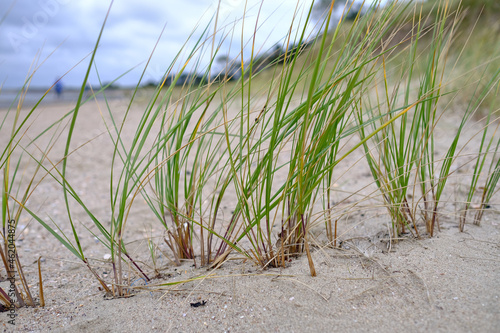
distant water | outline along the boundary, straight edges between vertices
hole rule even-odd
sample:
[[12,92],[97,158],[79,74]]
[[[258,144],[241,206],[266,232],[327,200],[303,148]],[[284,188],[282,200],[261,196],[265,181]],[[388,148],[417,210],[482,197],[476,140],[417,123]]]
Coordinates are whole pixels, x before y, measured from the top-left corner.
[[[60,97],[57,96],[55,92],[51,91],[47,94],[41,103],[42,105],[64,103],[76,103],[80,91],[75,89],[76,90],[67,90],[62,93]],[[0,108],[5,109],[11,107],[16,108],[19,101],[19,90],[6,90],[2,89],[0,92]],[[34,89],[28,91],[24,98],[23,107],[32,107],[41,99],[46,90],[38,90]],[[124,90],[108,90],[105,95],[109,99],[124,98]],[[98,99],[102,99],[104,97],[99,94]]]

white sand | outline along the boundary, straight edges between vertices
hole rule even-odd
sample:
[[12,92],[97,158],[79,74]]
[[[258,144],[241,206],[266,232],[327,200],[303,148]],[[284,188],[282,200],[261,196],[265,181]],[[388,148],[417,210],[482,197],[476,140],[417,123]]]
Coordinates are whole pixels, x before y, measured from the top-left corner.
[[[420,240],[408,238],[393,245],[389,253],[386,246],[388,217],[377,212],[352,212],[338,224],[345,241],[342,249],[313,246],[313,257],[318,277],[310,277],[306,256],[292,260],[286,269],[262,269],[236,254],[217,271],[191,267],[193,262],[186,262],[180,267],[173,266],[161,255],[157,260],[161,277],[150,282],[149,286],[203,276],[207,278],[175,286],[153,288],[153,292],[137,290],[131,298],[107,299],[99,288],[99,284],[86,267],[43,228],[24,214],[18,224],[27,226],[18,242],[18,250],[34,296],[38,298],[36,259],[42,255],[46,307],[18,309],[14,327],[8,324],[6,313],[0,313],[0,327],[5,331],[127,332],[132,331],[184,332],[313,332],[364,332],[392,332],[399,331],[422,332],[498,332],[500,328],[500,222],[494,204],[485,214],[482,226],[467,225],[464,233],[459,233],[456,207],[452,204],[447,206],[441,218],[441,231],[433,238],[424,237]],[[109,167],[112,148],[105,133],[71,156],[69,173],[72,183],[93,212],[103,221],[109,221]],[[146,237],[162,235],[162,230],[144,203],[140,199],[130,218],[126,236],[132,255],[144,267],[152,267],[151,259],[144,250]],[[51,180],[46,180],[37,189],[28,204],[45,218],[49,214],[66,232],[70,231],[60,187]],[[90,225],[89,219],[81,210],[74,208],[73,213],[82,237],[82,244],[86,255],[97,272],[111,282],[110,265],[102,259],[107,252],[80,224]],[[74,143],[75,147],[104,132],[95,104],[82,107]],[[369,180],[366,166],[362,160],[339,185],[339,189],[354,192],[363,178]],[[69,109],[68,105],[40,107],[40,116],[32,129],[42,128]],[[451,178],[446,200],[464,200],[463,188],[457,185],[460,179],[468,176],[468,171]],[[132,132],[141,111],[133,109],[132,120],[126,129]],[[114,101],[111,106],[117,110],[124,110],[124,102]],[[62,156],[62,144],[54,148],[53,156]],[[189,304],[203,301],[207,304],[196,308]],[[445,124],[457,124],[453,119],[445,119]],[[134,287],[145,283],[141,280],[135,280]],[[436,150],[442,155],[445,150],[438,146]],[[7,282],[1,282],[0,286],[7,288]],[[367,237],[347,240],[359,235]],[[147,274],[155,276],[151,268]],[[441,136],[450,136],[446,130]],[[162,238],[155,238],[159,245]]]

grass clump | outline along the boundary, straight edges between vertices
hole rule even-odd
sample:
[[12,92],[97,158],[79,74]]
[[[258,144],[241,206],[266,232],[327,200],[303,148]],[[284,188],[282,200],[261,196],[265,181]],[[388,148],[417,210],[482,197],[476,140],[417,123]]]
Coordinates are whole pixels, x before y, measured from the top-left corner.
[[45,92],[41,99],[27,112],[21,112],[25,96],[28,92],[34,72],[28,75],[25,83],[16,98],[18,101],[17,105],[13,102],[6,111],[0,125],[0,132],[8,133],[0,146],[0,170],[2,170],[2,213],[0,233],[0,252],[1,262],[4,268],[5,276],[0,270],[0,281],[9,280],[9,289],[0,288],[0,312],[13,310],[18,307],[44,305],[42,277],[40,264],[39,268],[39,299],[37,300],[32,292],[27,276],[23,273],[23,265],[17,250],[17,241],[28,226],[20,226],[19,222],[23,213],[28,209],[24,207],[40,182],[40,174],[42,169],[38,164],[34,169],[29,167],[29,162],[34,155],[39,156],[39,161],[43,163],[46,155],[50,150],[57,137],[54,133],[45,148],[39,146],[36,141],[38,136],[31,137],[32,133],[28,134],[30,127],[37,117],[36,110],[49,91]]
[[[106,100],[106,86],[95,93],[104,96],[105,108],[102,117],[113,151],[109,171],[109,216],[103,218],[94,213],[72,182],[69,167],[73,161],[72,139],[76,132],[86,84],[94,62],[104,25],[97,40],[75,108],[63,117],[68,123],[64,153],[58,162],[46,161],[52,142],[41,156],[29,155],[37,163],[35,175],[41,169],[62,188],[71,236],[64,234],[60,225],[47,223],[34,211],[26,207],[26,196],[20,196],[9,187],[9,159],[16,146],[17,129],[1,158],[4,174],[3,211],[4,241],[9,198],[20,198],[16,202],[88,267],[105,291],[114,296],[126,296],[131,290],[131,276],[150,282],[158,273],[156,257],[159,250],[175,266],[189,259],[196,266],[218,267],[234,252],[262,267],[284,267],[292,257],[305,253],[312,276],[316,274],[311,250],[319,241],[311,231],[319,227],[326,236],[326,245],[337,246],[337,222],[346,213],[333,201],[339,166],[352,160],[355,152],[362,151],[391,222],[391,237],[396,240],[410,231],[415,237],[435,234],[444,190],[460,152],[459,143],[466,125],[498,84],[498,72],[487,77],[487,70],[479,77],[474,93],[465,92],[470,102],[444,156],[435,157],[436,128],[449,109],[443,106],[442,97],[462,95],[448,81],[450,59],[458,61],[454,47],[462,16],[447,0],[437,4],[432,15],[426,13],[421,5],[396,1],[383,8],[375,7],[352,22],[342,21],[331,32],[332,6],[316,37],[307,35],[313,8],[307,10],[305,25],[291,26],[278,61],[262,62],[262,55],[253,52],[250,59],[235,60],[242,74],[230,82],[230,77],[214,79],[209,75],[224,41],[214,37],[220,28],[216,16],[183,58],[181,50],[145,103],[140,95],[143,75],[132,91],[123,114],[114,110]],[[487,128],[497,120],[491,107],[463,215],[463,222],[488,155],[489,171],[481,204],[483,209],[493,197],[498,179],[498,142]],[[152,259],[153,270],[130,250],[127,229],[132,212],[139,198],[144,201],[162,234],[148,239],[146,251]],[[91,223],[83,225],[108,251],[113,274],[110,281],[99,275],[87,258],[73,213],[75,206],[83,212]],[[202,81],[187,81],[175,87],[189,67],[205,74]],[[142,108],[132,133],[125,132],[133,108]],[[201,58],[210,54],[209,67],[201,67]],[[398,34],[409,21],[412,25],[398,41]],[[309,45],[300,52],[289,45]]]

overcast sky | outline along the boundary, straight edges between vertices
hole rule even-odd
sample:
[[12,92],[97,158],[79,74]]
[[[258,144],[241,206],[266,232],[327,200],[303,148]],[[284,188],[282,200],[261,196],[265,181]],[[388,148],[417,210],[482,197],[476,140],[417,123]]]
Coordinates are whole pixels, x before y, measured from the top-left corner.
[[[20,87],[24,82],[32,64],[37,63],[38,68],[33,78],[32,86],[50,86],[56,79],[69,71],[63,79],[65,86],[81,86],[90,59],[88,55],[93,49],[110,3],[102,0],[0,0],[0,80],[5,88]],[[218,0],[185,0],[181,1],[167,0],[115,0],[96,56],[96,65],[103,82],[109,82],[135,66],[140,66],[119,81],[120,85],[133,85],[137,83],[141,72],[159,37],[164,24],[166,27],[147,71],[144,81],[159,80],[172,62],[175,56],[189,38],[190,33],[196,28],[187,47],[188,51],[200,37],[216,11]],[[217,41],[226,36],[221,48],[221,54],[228,54],[232,57],[238,56],[240,50],[242,30],[244,43],[252,39],[261,0],[248,0],[247,13],[243,29],[241,20],[246,0],[221,0],[221,20],[219,27],[228,26],[225,30],[219,31],[216,37]],[[259,28],[256,38],[256,47],[267,49],[280,42],[287,33],[298,5],[300,13],[307,12],[312,0],[268,0],[263,3],[259,20]],[[97,84],[97,78],[94,72],[90,80],[92,84]],[[243,50],[246,58],[251,49],[249,45]],[[209,59],[210,46],[203,58],[205,62]],[[188,59],[185,52],[181,59]],[[173,72],[179,70],[177,64]]]

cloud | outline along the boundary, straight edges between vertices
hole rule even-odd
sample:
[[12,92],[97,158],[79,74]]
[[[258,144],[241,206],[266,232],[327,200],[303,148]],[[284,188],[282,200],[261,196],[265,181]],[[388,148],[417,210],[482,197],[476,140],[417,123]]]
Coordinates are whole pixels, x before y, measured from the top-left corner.
[[[0,3],[0,51],[0,79],[6,87],[20,87],[24,82],[34,59],[39,55],[39,64],[45,60],[33,77],[32,86],[50,86],[55,78],[69,72],[63,80],[68,86],[80,86],[89,60],[84,58],[93,50],[109,6],[110,1],[94,0],[79,1],[63,0],[7,0]],[[204,40],[203,31],[208,24],[214,24],[213,18],[219,4],[219,0],[187,0],[183,1],[169,0],[165,1],[153,0],[143,1],[121,0],[114,2],[103,34],[96,58],[96,63],[102,80],[108,82],[133,67],[147,61],[156,43],[159,42],[147,73],[147,79],[160,79],[185,43],[184,61],[198,39]],[[256,49],[271,47],[287,34],[297,1],[264,1],[248,0],[246,16],[242,21],[245,0],[220,0],[219,30],[215,37],[216,42],[222,40],[220,53],[235,56],[241,51],[241,36],[245,44],[251,41],[257,24]],[[137,69],[119,81],[125,86],[137,83],[141,70]],[[211,44],[207,43],[203,59],[205,67],[210,57]],[[302,0],[298,3],[305,9],[312,0]],[[251,48],[248,44],[243,51],[245,56],[249,56]],[[97,78],[93,73],[92,84],[97,84]],[[163,36],[159,39],[160,33],[165,25]],[[83,63],[73,68],[83,59]]]

